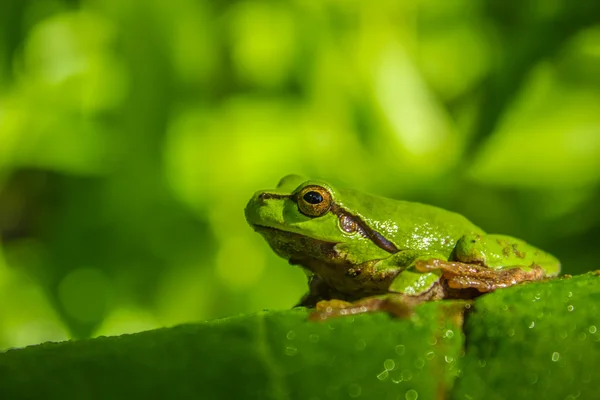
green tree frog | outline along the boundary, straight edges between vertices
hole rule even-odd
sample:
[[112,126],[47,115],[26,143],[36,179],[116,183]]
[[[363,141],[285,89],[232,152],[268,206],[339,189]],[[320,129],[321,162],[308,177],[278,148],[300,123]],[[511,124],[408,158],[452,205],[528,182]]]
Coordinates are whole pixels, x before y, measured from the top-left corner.
[[247,205],[244,213],[249,224],[264,237],[274,251],[293,265],[299,265],[306,271],[309,278],[309,291],[297,305],[317,308],[319,318],[380,310],[401,314],[406,308],[423,301],[451,298],[473,298],[481,294],[523,282],[558,276],[561,264],[555,257],[518,239],[503,235],[487,234],[462,215],[426,204],[394,200],[353,190],[339,189],[324,181],[306,179],[297,175],[289,175],[281,179],[275,190],[257,191]]

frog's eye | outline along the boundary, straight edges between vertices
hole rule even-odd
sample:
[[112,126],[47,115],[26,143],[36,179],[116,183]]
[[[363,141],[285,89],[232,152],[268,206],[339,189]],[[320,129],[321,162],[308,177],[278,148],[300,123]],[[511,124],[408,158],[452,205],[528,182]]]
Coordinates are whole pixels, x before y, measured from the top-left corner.
[[326,189],[320,186],[314,185],[304,187],[301,191],[298,192],[296,197],[299,210],[303,214],[310,217],[318,217],[323,215],[329,211],[332,201],[331,193]]

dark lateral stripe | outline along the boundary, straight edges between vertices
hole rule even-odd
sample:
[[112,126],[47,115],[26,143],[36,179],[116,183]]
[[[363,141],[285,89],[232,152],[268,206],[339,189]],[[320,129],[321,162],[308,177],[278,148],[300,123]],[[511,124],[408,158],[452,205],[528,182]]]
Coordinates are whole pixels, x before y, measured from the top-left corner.
[[400,250],[392,242],[388,240],[381,234],[372,228],[361,219],[358,215],[354,215],[349,212],[340,206],[334,203],[331,207],[331,211],[339,218],[343,215],[350,217],[357,225],[362,232],[375,244],[382,249],[388,252],[393,254],[398,252]]
[[370,232],[371,233],[370,238],[375,244],[384,250],[389,252],[390,253],[397,253],[399,250],[395,245],[378,232],[374,230],[371,229]]
[[267,199],[284,199],[289,198],[292,196],[290,195],[281,194],[273,193],[268,193],[264,192],[266,193],[261,193],[259,196],[259,198],[264,200]]

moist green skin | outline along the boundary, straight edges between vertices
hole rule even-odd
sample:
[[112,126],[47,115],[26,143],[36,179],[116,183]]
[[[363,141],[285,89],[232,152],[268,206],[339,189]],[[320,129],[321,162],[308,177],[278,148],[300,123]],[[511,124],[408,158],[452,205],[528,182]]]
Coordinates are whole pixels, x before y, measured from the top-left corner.
[[[560,270],[560,264],[554,257],[518,239],[501,235],[489,235],[460,214],[425,204],[395,200],[348,189],[337,189],[325,181],[311,180],[295,175],[288,175],[282,179],[276,189],[256,192],[245,209],[246,219],[253,228],[262,235],[276,253],[290,262],[304,267],[312,277],[311,291],[315,299],[337,298],[353,300],[368,296],[392,292],[418,296],[430,290],[440,281],[441,272],[420,272],[415,269],[415,263],[425,260],[436,259],[474,264],[494,269],[542,267],[546,276],[556,276]],[[331,193],[332,205],[328,212],[318,217],[307,216],[299,210],[297,193],[308,185],[317,185]],[[348,221],[358,228],[350,233],[342,229]]]

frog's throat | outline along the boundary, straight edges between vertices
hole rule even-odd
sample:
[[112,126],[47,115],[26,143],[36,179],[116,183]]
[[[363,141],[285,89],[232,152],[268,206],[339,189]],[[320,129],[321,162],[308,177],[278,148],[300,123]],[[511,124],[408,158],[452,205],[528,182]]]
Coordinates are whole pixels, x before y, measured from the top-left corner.
[[301,234],[266,226],[257,225],[253,225],[254,230],[263,235],[266,240],[275,252],[280,256],[296,264],[303,264],[297,261],[308,258],[319,260],[330,265],[346,262],[344,255],[339,253],[336,248],[337,242],[327,241],[306,237]]
[[[383,235],[372,228],[358,215],[352,214],[351,212],[335,202],[331,203],[330,212],[337,216],[341,226],[342,218],[349,218],[356,226],[358,231],[363,237],[367,238],[376,245],[382,249],[392,254],[397,253],[399,250],[394,243],[385,238]],[[295,195],[272,193],[265,192],[260,195],[261,199],[290,199],[295,202]]]

